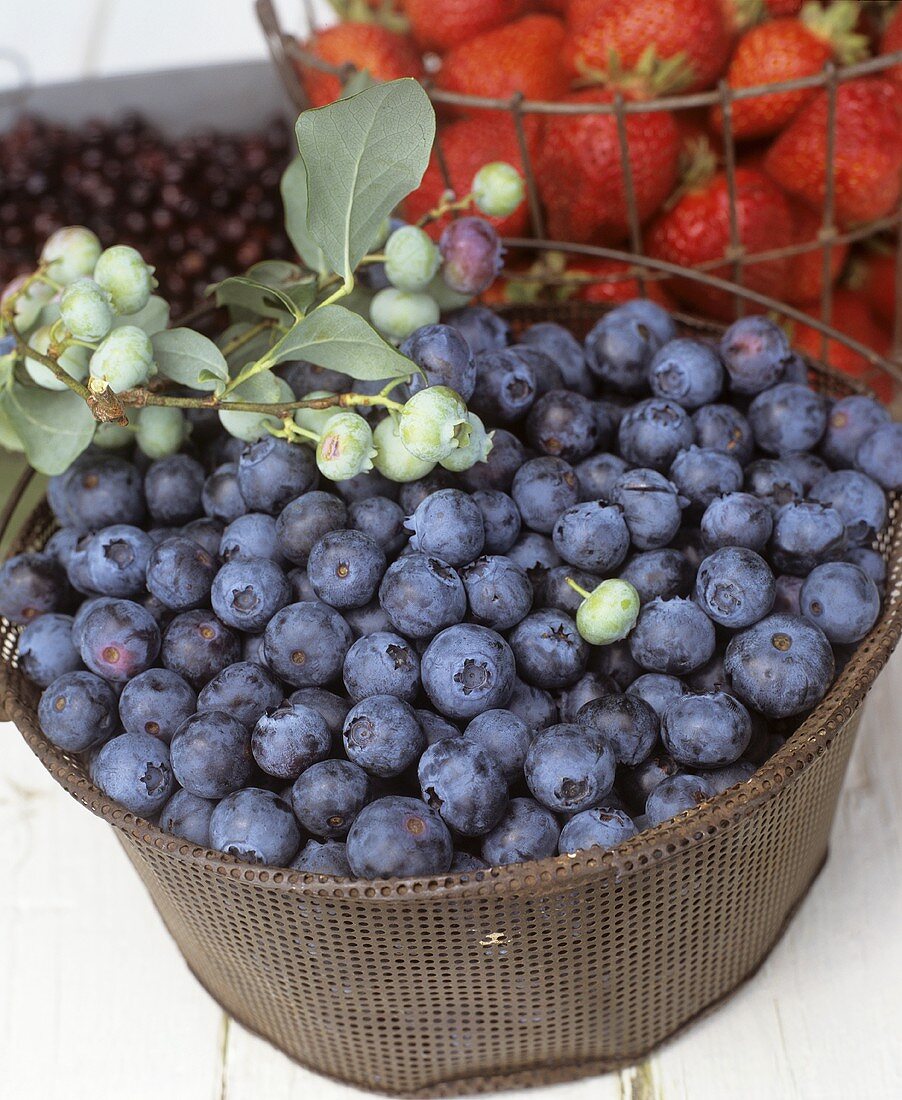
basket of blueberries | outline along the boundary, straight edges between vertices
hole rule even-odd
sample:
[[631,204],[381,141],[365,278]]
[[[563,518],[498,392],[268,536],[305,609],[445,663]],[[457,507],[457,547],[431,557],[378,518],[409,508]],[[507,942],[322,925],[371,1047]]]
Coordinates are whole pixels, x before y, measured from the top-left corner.
[[[902,425],[844,378],[795,354],[774,321],[751,315],[718,332],[641,298],[608,310],[585,303],[519,307],[504,314],[459,303],[493,278],[501,248],[486,221],[429,243],[397,224],[368,253],[397,294],[375,309],[384,373],[353,378],[298,351],[307,319],[290,319],[306,276],[219,286],[233,325],[217,340],[154,320],[152,273],[131,250],[99,252],[84,229],[50,240],[39,269],[65,288],[47,339],[26,343],[8,412],[34,465],[57,462],[13,415],[45,380],[50,396],[75,400],[62,369],[86,389],[94,436],[49,479],[47,501],[22,523],[0,575],[1,701],[38,757],[67,791],[112,825],[193,972],[227,1012],[308,1067],[355,1085],[402,1095],[451,1094],[566,1080],[633,1062],[733,991],[765,958],[821,867],[862,700],[899,639]],[[441,277],[457,301],[427,322],[405,299]],[[480,210],[504,208],[511,182],[499,169],[475,200]],[[34,281],[8,301],[25,317]],[[318,323],[334,319],[334,280]],[[79,378],[81,344],[97,345]],[[146,346],[156,374],[134,354]],[[206,364],[189,384],[188,362]]]

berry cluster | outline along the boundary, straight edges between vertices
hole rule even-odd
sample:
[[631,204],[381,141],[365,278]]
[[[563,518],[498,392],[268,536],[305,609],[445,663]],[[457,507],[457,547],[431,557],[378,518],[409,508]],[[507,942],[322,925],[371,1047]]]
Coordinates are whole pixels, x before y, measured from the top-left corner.
[[[482,307],[463,309],[408,335],[405,350],[420,369],[400,410],[367,409],[365,440],[328,420],[316,450],[269,434],[245,443],[209,424],[165,458],[89,449],[49,484],[48,499],[61,527],[42,552],[17,555],[0,569],[0,614],[21,627],[18,666],[43,690],[38,717],[50,742],[83,758],[95,783],[126,808],[195,843],[259,863],[360,878],[475,872],[481,868],[618,843],[745,780],[828,691],[836,672],[879,617],[885,565],[873,543],[887,522],[887,493],[902,489],[902,429],[868,396],[829,401],[807,387],[804,368],[777,327],[761,317],[739,320],[717,343],[683,337],[663,308],[639,299],[604,315],[582,344],[558,324],[535,324],[513,339],[504,320]],[[94,324],[93,303],[134,305],[150,275],[129,256],[106,263],[92,253],[71,311],[76,326]],[[405,279],[434,277],[433,258],[413,233],[385,251]],[[337,383],[301,361],[284,369],[286,384],[305,394]],[[364,471],[372,439],[375,470]]]

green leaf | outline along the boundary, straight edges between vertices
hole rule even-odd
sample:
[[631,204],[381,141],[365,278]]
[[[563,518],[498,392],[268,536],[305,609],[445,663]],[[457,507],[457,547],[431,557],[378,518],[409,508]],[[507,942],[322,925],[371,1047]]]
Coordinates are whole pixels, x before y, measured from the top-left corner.
[[62,473],[90,443],[93,437],[96,422],[85,401],[71,390],[55,391],[13,383],[0,398],[0,405],[8,417],[21,441],[30,464],[41,473],[51,475]]
[[307,230],[321,248],[332,269],[350,284],[354,270],[376,238],[384,219],[405,196],[419,185],[428,163],[435,133],[435,115],[427,94],[415,80],[406,78],[375,86],[324,107],[302,113],[296,124],[297,141],[307,176]]
[[0,446],[10,451],[19,452],[24,450],[22,442],[10,416],[5,407],[2,397],[0,397]]
[[213,341],[190,329],[176,328],[157,333],[152,339],[155,362],[160,373],[174,381],[196,389],[212,391],[221,383],[226,383],[230,375],[225,358]]
[[115,317],[113,323],[113,329],[127,325],[137,326],[142,329],[147,335],[152,336],[168,327],[170,319],[170,308],[168,303],[162,298],[158,296],[151,296],[148,302],[142,310],[130,315],[120,315]]
[[307,208],[308,202],[306,169],[301,158],[296,157],[282,175],[280,187],[285,213],[285,227],[289,238],[296,251],[306,266],[311,270],[318,273],[326,273],[328,269],[323,252],[311,235],[307,227]]
[[[261,358],[273,345],[279,337],[279,332],[274,328],[268,327],[252,336],[249,340],[234,351],[225,356],[230,368],[253,362]],[[253,326],[248,322],[239,322],[228,327],[216,341],[221,350],[235,339],[247,333]]]
[[299,320],[303,315],[303,310],[299,310],[295,302],[283,291],[260,282],[246,276],[235,276],[226,279],[208,289],[208,293],[213,292],[218,306],[240,307],[256,315],[282,321],[286,315]]

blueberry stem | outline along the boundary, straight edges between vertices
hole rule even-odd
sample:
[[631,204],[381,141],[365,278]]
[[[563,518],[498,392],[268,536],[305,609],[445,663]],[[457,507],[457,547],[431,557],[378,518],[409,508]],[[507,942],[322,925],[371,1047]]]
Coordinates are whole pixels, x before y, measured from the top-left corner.
[[567,576],[566,582],[572,589],[584,599],[590,598],[591,593],[579,585],[571,578]]
[[422,216],[415,224],[421,228],[430,222],[438,220],[446,214],[467,209],[472,205],[475,197],[472,192],[460,199],[444,199],[434,208]]
[[224,357],[227,358],[232,354],[251,341],[262,332],[270,328],[281,328],[274,319],[265,319],[251,326],[249,329],[229,341],[220,349]]

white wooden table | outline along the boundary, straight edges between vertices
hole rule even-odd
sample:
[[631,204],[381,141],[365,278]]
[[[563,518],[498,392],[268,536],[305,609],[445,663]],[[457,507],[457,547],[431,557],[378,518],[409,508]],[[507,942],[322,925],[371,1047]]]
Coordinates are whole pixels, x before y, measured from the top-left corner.
[[[191,977],[110,829],[60,791],[9,724],[0,728],[0,1098],[17,1100],[294,1100],[315,1093],[324,1100],[349,1100],[361,1094],[306,1072],[226,1018]],[[558,1087],[552,1095],[573,1100],[761,1100],[765,1098],[815,1100],[891,1100],[902,1096],[902,749],[898,702],[902,687],[902,652],[898,654],[871,694],[837,817],[828,864],[786,935],[758,976],[724,1007],[642,1065],[623,1073]]]

